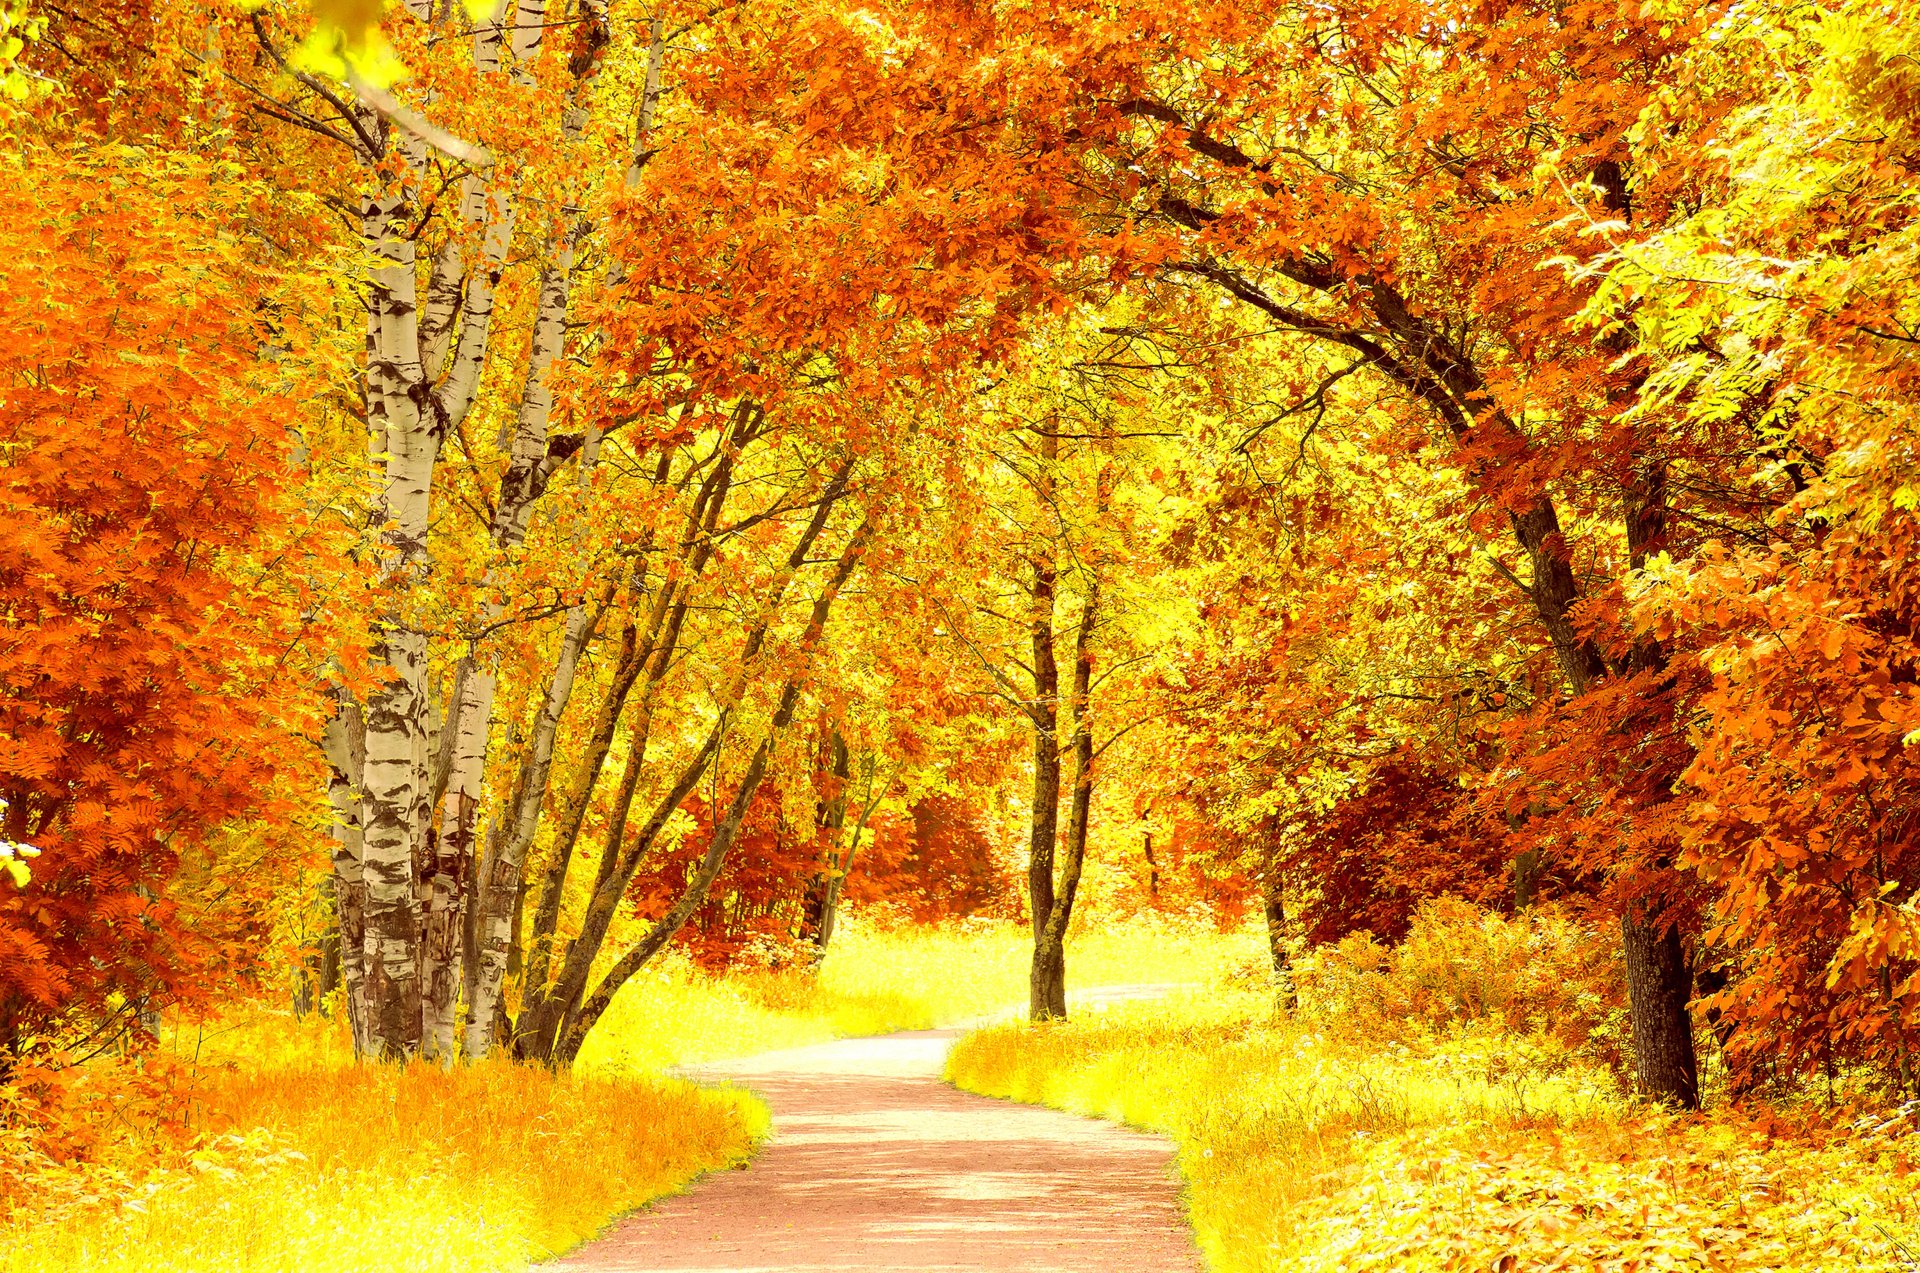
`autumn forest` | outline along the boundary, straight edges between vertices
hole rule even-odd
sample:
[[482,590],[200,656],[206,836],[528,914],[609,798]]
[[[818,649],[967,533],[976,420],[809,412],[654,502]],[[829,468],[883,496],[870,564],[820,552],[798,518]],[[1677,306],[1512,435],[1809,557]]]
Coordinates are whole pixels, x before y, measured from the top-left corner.
[[1485,0],[0,0],[0,1115],[0,1270],[283,1270],[955,1270],[1910,1270],[1920,1256],[1920,292],[1920,10],[1906,0]]

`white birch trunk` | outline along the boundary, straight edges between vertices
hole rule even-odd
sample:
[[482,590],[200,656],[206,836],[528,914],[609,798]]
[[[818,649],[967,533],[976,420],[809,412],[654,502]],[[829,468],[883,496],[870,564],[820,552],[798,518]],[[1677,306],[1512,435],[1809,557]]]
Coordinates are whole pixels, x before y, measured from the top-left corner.
[[455,1058],[461,969],[468,872],[484,789],[485,763],[496,677],[492,667],[471,658],[459,674],[459,691],[447,728],[453,731],[451,760],[428,887],[423,942],[422,1050],[424,1058],[450,1065]]
[[[550,772],[553,738],[571,693],[575,666],[598,613],[583,600],[570,609],[554,675],[529,747],[530,760],[519,809],[511,810],[513,821],[504,831],[499,850],[489,861],[477,905],[478,958],[474,985],[470,989],[465,1051],[470,1058],[482,1057],[491,1045],[511,940],[512,918],[520,900],[520,876],[537,824]],[[572,235],[558,243],[543,271],[529,369],[516,421],[511,458],[495,511],[495,544],[503,550],[523,543],[532,509],[552,472],[547,449],[552,403],[550,371],[564,348],[573,260]],[[585,452],[580,459],[584,474],[593,457]],[[477,764],[484,772],[484,753]]]
[[503,272],[515,220],[515,202],[507,192],[491,190],[485,173],[472,173],[463,180],[460,217],[468,232],[482,235],[482,250],[470,276],[463,239],[457,235],[441,250],[428,285],[427,304],[421,324],[422,356],[426,378],[437,385],[435,399],[450,428],[462,422],[476,401],[489,341],[495,293]]
[[376,1057],[410,1057],[417,1049],[420,1024],[417,947],[419,936],[415,855],[423,847],[421,807],[425,804],[428,707],[426,636],[404,618],[404,597],[424,578],[432,475],[437,444],[427,407],[429,393],[419,355],[414,244],[400,224],[408,204],[400,193],[368,195],[362,209],[363,239],[375,259],[367,293],[374,340],[367,372],[370,427],[385,436],[381,578],[400,592],[401,604],[380,621],[373,650],[374,669],[383,679],[370,692],[365,711],[366,754],[362,788],[363,866],[366,895],[364,950],[368,1051]]
[[[569,610],[552,680],[529,746],[517,803],[486,862],[474,905],[476,946],[463,1050],[470,1059],[481,1058],[491,1048],[521,895],[525,857],[534,837],[550,776],[555,735],[571,695],[577,664],[601,612],[583,599]],[[542,273],[528,372],[514,425],[508,471],[503,478],[492,529],[495,549],[504,554],[524,542],[535,503],[544,493],[553,468],[547,443],[553,402],[550,374],[565,345],[576,243],[591,227],[575,208],[570,223],[553,245]],[[492,696],[498,678],[491,669],[474,678],[477,692],[461,701],[460,739],[474,741],[465,761],[476,791],[484,779]],[[584,70],[568,105],[563,127],[569,139],[577,137],[587,124],[583,93],[598,69],[598,57]],[[524,57],[522,40],[544,21],[545,4],[522,0],[516,13],[513,47],[517,66]],[[451,803],[443,826],[471,846],[479,805],[462,802],[456,812]],[[590,430],[579,459],[583,485],[596,460],[598,429]]]
[[[545,378],[564,341],[572,252],[563,247],[543,272],[531,365],[513,436],[512,451],[491,527],[494,549],[504,555],[524,542],[533,506],[544,491],[553,466],[547,450],[552,397]],[[484,788],[497,670],[493,654],[477,654],[451,724],[456,741],[440,829],[441,851],[462,871],[474,844]],[[485,907],[491,896],[483,884],[482,893],[466,903],[484,906],[478,924],[480,953],[475,985],[468,987],[469,1018],[485,1018],[481,1028],[467,1030],[466,1052],[470,1059],[484,1054],[498,1000],[498,984],[489,992],[484,988],[490,928]],[[427,1029],[434,1058],[451,1060],[455,1013],[454,997],[429,996]],[[430,942],[436,962],[445,954],[449,981],[462,917],[456,913],[445,918],[446,940]],[[563,663],[574,637],[574,624],[585,608],[577,605],[569,614],[567,638],[563,642]],[[488,625],[500,618],[501,606],[489,601],[481,618]],[[564,692],[570,697],[572,674],[569,665]],[[430,929],[437,938],[441,926],[430,923]],[[483,879],[492,878],[491,862]]]
[[[471,860],[483,792],[489,728],[496,677],[494,669],[469,655],[458,671],[458,695],[445,726],[453,737],[440,823],[422,872],[424,903],[421,949],[421,1045],[424,1058],[451,1065],[456,1056],[455,1041],[461,990]],[[482,235],[481,258],[468,278],[464,246],[457,233],[442,250],[429,281],[427,313],[421,328],[423,368],[428,380],[439,382],[433,398],[444,424],[437,441],[464,419],[474,405],[485,366],[496,292],[512,236],[516,208],[510,193],[490,189],[485,171],[470,174],[464,179],[460,216],[468,234]],[[505,34],[497,20],[478,25],[473,43],[476,68],[481,75],[499,72]],[[529,55],[538,49],[538,29],[524,47]],[[424,826],[435,814],[429,806],[421,811]],[[487,623],[498,619],[497,605],[485,614]]]
[[[430,1054],[449,1059],[458,1000],[458,972],[467,840],[455,839],[450,851],[433,843],[427,637],[407,620],[407,597],[426,580],[432,478],[442,438],[472,407],[485,369],[494,295],[512,234],[512,202],[490,190],[484,168],[465,178],[458,229],[430,272],[425,315],[420,313],[415,246],[404,226],[428,159],[426,142],[401,127],[388,130],[388,145],[402,160],[401,187],[370,194],[362,205],[362,235],[369,254],[366,398],[370,454],[383,469],[384,487],[376,512],[383,539],[382,579],[398,597],[376,626],[372,662],[381,679],[367,699],[358,819],[336,807],[341,838],[360,828],[358,873],[364,899],[363,941],[352,943],[343,918],[343,945],[355,945],[364,974],[355,1026],[364,1026],[364,1052],[375,1057],[411,1057],[425,1040]],[[521,6],[512,40],[516,76],[538,52],[544,25],[544,3]],[[479,24],[472,48],[481,74],[500,70],[505,32],[499,20]],[[471,722],[470,698],[491,696],[484,677],[468,677],[451,730]],[[464,811],[478,790],[469,762],[453,785],[455,809]],[[481,258],[470,272],[461,233],[480,235]],[[432,0],[408,0],[408,8],[422,23],[434,20]],[[475,749],[470,736],[457,739],[456,753]],[[370,168],[379,156],[362,155]]]

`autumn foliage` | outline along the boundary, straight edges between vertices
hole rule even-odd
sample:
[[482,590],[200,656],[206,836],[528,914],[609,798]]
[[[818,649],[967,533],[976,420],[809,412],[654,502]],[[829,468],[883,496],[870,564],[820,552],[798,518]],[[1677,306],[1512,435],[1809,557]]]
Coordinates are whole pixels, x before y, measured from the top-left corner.
[[0,1043],[194,1000],[242,974],[277,916],[301,934],[300,977],[332,987],[364,1055],[571,1061],[624,984],[676,943],[705,965],[816,960],[839,904],[919,921],[1025,909],[1035,921],[1034,1012],[1065,1012],[1061,944],[1100,902],[1267,916],[1276,976],[1328,943],[1404,943],[1436,900],[1525,918],[1540,903],[1618,945],[1640,1090],[1686,1107],[1702,1099],[1697,1054],[1721,1053],[1740,1095],[1846,1070],[1893,1093],[1920,1084],[1920,797],[1908,752],[1920,739],[1916,493],[1914,7],[1866,6],[1128,0],[1099,6],[927,0],[637,9],[533,0],[467,21],[445,5],[339,6],[116,2],[61,9],[6,57],[23,151],[6,162],[0,373],[0,837],[44,849],[25,887],[0,880]]
[[[810,891],[819,888],[826,844],[810,815],[796,828],[777,790],[765,789],[752,807],[740,844],[746,851],[731,859],[677,941],[701,968],[808,962],[818,954],[806,940],[806,904]],[[857,850],[844,897],[889,919],[928,923],[984,912],[1004,900],[1008,886],[974,810],[955,798],[935,795],[913,802],[902,817],[890,815],[872,819]],[[683,807],[693,822],[673,848],[635,878],[630,894],[637,916],[656,918],[678,894],[712,840],[714,817],[706,802],[695,796]]]
[[[262,311],[270,293],[227,227],[242,214],[210,165],[127,149],[90,152],[37,147],[9,155],[0,189],[7,237],[0,305],[8,340],[0,355],[0,608],[0,786],[8,838],[41,848],[28,887],[0,886],[0,1050],[12,1051],[71,1011],[131,1014],[215,993],[246,972],[262,930],[245,904],[189,912],[168,894],[182,863],[212,854],[212,837],[240,818],[292,812],[270,800],[282,771],[311,775],[295,740],[311,723],[296,647],[300,618],[287,567],[298,510],[289,501],[286,463],[301,416],[262,354],[274,338]],[[280,877],[231,882],[258,904]]]

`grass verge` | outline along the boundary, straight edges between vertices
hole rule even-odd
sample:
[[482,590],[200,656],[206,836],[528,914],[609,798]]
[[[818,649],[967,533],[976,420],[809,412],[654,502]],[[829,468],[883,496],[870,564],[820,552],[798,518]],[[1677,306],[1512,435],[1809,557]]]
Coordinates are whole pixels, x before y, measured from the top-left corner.
[[950,1058],[947,1077],[966,1090],[1098,1116],[1169,1134],[1175,1142],[1195,1231],[1210,1267],[1220,1273],[1553,1269],[1910,1271],[1920,1267],[1920,1208],[1911,1174],[1920,1161],[1915,1108],[1873,1115],[1770,1106],[1676,1118],[1628,1100],[1606,1068],[1567,1050],[1546,1034],[1470,1020],[1390,1039],[1339,1013],[1276,1014],[1267,993],[1222,989],[1150,1004],[1123,1005],[1064,1024],[995,1026],[964,1038]]
[[591,1237],[612,1216],[683,1188],[699,1173],[743,1160],[766,1127],[765,1107],[741,1093],[705,1091],[670,1080],[557,1076],[499,1061],[447,1071],[432,1066],[221,1070],[197,1075],[192,1094],[193,1120],[201,1130],[173,1148],[132,1144],[81,1169],[43,1168],[16,1178],[13,1218],[0,1226],[0,1269],[10,1273],[170,1269],[210,1273],[360,1273],[375,1269],[430,1273],[467,1273],[520,1268]]

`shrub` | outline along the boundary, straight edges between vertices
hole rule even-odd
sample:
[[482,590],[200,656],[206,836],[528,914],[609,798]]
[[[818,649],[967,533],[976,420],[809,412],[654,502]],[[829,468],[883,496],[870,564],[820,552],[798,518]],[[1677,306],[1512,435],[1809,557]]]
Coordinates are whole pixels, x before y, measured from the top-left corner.
[[1454,899],[1432,899],[1421,904],[1403,942],[1388,948],[1362,932],[1309,953],[1296,971],[1304,1011],[1338,1022],[1343,1034],[1405,1044],[1464,1032],[1528,1037],[1571,1055],[1597,1060],[1618,1070],[1625,1063],[1627,1043],[1623,970],[1618,949],[1559,908],[1538,908],[1510,918]]

